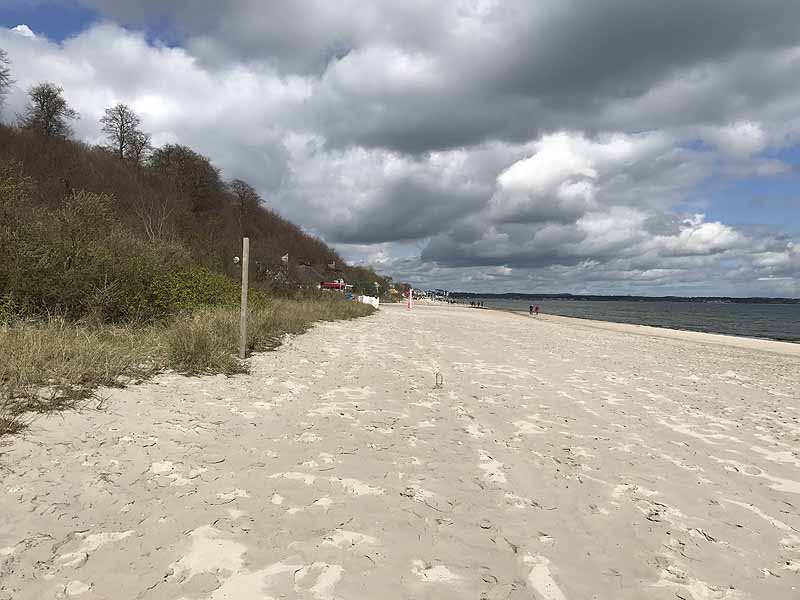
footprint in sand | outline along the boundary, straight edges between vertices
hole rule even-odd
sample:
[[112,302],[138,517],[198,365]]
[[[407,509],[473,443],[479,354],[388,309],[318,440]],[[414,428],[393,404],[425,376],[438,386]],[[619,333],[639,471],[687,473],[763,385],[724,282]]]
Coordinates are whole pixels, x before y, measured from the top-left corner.
[[333,590],[337,583],[341,580],[344,570],[340,565],[333,565],[321,562],[316,562],[309,565],[305,566],[295,572],[295,591],[299,593],[306,591],[312,595],[316,600],[334,600],[335,596]]
[[412,573],[418,577],[422,581],[426,583],[445,583],[458,581],[460,577],[451,571],[445,566],[441,565],[432,565],[422,560],[417,559],[412,561]]
[[504,463],[498,461],[486,452],[482,451],[480,457],[480,462],[477,467],[484,472],[484,478],[487,482],[501,484],[507,483],[507,479],[503,470]]
[[538,555],[534,556],[529,554],[523,558],[523,563],[531,567],[527,580],[528,586],[543,600],[567,600],[565,596],[553,578],[550,569],[550,561],[546,557]]
[[357,532],[348,531],[341,529],[337,529],[333,532],[325,536],[322,541],[321,545],[326,546],[333,546],[342,549],[351,549],[363,545],[376,545],[380,542],[377,538]]

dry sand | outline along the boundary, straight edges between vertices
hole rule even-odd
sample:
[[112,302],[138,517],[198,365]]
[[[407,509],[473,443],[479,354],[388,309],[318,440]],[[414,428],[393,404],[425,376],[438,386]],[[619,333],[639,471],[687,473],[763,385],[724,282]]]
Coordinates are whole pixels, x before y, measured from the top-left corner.
[[[797,346],[644,329],[460,308],[421,306],[411,310],[386,306],[375,316],[353,322],[324,324],[273,352],[253,358],[251,376],[194,378],[165,375],[146,385],[111,392],[104,408],[39,420],[5,449],[0,496],[0,599],[7,600],[64,598],[261,600],[269,598],[346,599],[447,598],[493,599],[800,599],[800,359]],[[444,386],[434,390],[435,373],[442,373]]]

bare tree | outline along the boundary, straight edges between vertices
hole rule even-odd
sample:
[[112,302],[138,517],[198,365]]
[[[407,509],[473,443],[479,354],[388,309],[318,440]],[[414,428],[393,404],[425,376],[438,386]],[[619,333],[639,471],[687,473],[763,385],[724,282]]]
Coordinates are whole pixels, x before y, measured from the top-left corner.
[[116,153],[121,161],[129,152],[134,139],[139,133],[140,118],[135,114],[131,108],[124,104],[120,103],[113,107],[106,109],[104,115],[100,121],[103,126],[102,130],[108,138],[109,142],[109,148]]
[[149,152],[152,148],[150,134],[137,130],[131,137],[125,155],[133,161],[138,166],[142,165],[145,161]]
[[6,52],[0,48],[0,108],[2,108],[4,104],[8,89],[13,82],[11,78],[10,60]]
[[0,109],[2,109],[4,105],[8,89],[13,83],[11,76],[11,69],[10,67],[11,63],[6,52],[0,48]]
[[78,113],[68,105],[63,96],[63,89],[51,83],[42,83],[29,90],[30,101],[21,120],[22,127],[36,132],[46,137],[68,137],[71,132],[69,121],[79,118]]
[[178,193],[188,199],[192,212],[201,212],[217,208],[224,197],[225,188],[220,178],[218,169],[211,163],[209,159],[184,146],[173,144],[168,144],[153,151],[148,161],[153,171],[171,180],[175,186]]
[[174,205],[165,198],[147,198],[140,196],[139,201],[134,204],[134,209],[137,215],[142,222],[146,236],[151,241],[161,240],[166,238],[168,234],[170,219],[175,209]]
[[245,225],[248,221],[249,217],[262,200],[261,198],[252,186],[246,182],[240,179],[236,179],[229,183],[229,188],[236,198],[239,206],[239,226],[242,237],[244,237],[245,231]]

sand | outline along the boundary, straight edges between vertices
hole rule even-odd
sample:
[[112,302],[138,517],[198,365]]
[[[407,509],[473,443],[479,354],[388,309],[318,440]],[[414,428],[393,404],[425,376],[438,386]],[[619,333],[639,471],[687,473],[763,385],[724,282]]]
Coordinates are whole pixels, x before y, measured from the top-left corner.
[[[369,319],[321,325],[272,352],[252,358],[249,376],[188,378],[166,373],[148,384],[110,392],[102,408],[40,419],[3,449],[0,499],[0,598],[5,599],[354,599],[431,598],[575,600],[590,599],[800,599],[800,359],[797,346],[571,320],[439,306],[385,307]],[[443,386],[435,389],[436,372],[442,374]]]

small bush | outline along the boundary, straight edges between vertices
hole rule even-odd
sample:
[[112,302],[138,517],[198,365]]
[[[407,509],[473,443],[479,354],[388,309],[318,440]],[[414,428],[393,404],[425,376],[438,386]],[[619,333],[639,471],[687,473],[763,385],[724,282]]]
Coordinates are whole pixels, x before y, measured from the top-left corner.
[[12,296],[9,292],[4,294],[0,295],[0,325],[6,325],[17,319],[20,312]]
[[[19,433],[26,429],[27,425],[21,418],[0,414],[0,438],[6,435],[11,435]],[[0,407],[0,411],[2,411],[2,407]]]
[[159,292],[159,286],[166,273],[186,268],[191,263],[188,253],[182,245],[166,241],[145,241],[126,232],[117,232],[109,241],[113,250],[111,262],[98,266],[104,277],[97,283],[82,312],[100,321],[116,323],[125,322],[144,323],[162,319],[176,312],[166,305]]
[[239,300],[239,285],[224,275],[200,266],[192,266],[178,271],[174,271],[156,279],[153,285],[153,296],[161,311],[165,313],[186,312],[204,307],[223,306],[233,306]]
[[53,312],[79,316],[85,315],[90,308],[89,303],[99,285],[112,283],[101,266],[112,263],[108,242],[111,209],[109,197],[80,192],[71,194],[58,209],[40,217],[22,197],[16,208],[15,231],[6,230],[5,238],[9,241],[7,251],[8,259],[3,266],[5,284],[21,305],[34,314]]
[[221,373],[229,375],[246,371],[236,356],[238,345],[238,313],[228,307],[217,309],[203,309],[191,315],[180,318],[170,325],[165,334],[168,351],[167,362],[170,367],[180,372],[191,374],[202,374]]

